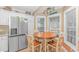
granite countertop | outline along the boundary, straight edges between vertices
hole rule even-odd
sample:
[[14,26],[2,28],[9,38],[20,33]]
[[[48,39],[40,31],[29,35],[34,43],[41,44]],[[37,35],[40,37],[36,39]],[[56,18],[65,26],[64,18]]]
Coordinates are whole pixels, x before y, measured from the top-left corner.
[[7,36],[8,35],[8,31],[2,30],[0,28],[0,37],[3,36]]
[[8,36],[8,34],[2,34],[4,35],[0,35],[0,37],[4,36]]

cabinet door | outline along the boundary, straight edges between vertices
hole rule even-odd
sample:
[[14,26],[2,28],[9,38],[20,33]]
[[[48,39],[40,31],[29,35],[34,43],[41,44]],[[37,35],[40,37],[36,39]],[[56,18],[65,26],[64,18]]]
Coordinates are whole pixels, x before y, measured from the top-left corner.
[[28,24],[24,19],[23,17],[20,17],[19,24],[19,34],[27,34],[28,30]]
[[2,51],[8,51],[8,36],[3,36],[2,39]]
[[28,19],[26,18],[22,19],[25,21],[23,21],[24,25],[23,23],[23,29],[25,29],[21,31],[24,32],[26,34],[28,34]]
[[2,12],[0,12],[0,25],[8,25],[9,19],[8,13]]
[[24,29],[24,30],[21,31],[25,31],[24,32],[27,36],[28,32],[28,22],[25,22],[24,27],[23,25]]
[[26,47],[26,40],[25,35],[23,36],[19,36],[19,49],[27,48]]
[[10,37],[9,40],[9,50],[10,52],[14,52],[18,50],[18,37],[16,36],[14,37]]
[[1,45],[1,41],[2,43],[1,38],[0,36],[0,52],[2,47]]
[[0,39],[0,51],[8,51],[8,36],[2,36]]

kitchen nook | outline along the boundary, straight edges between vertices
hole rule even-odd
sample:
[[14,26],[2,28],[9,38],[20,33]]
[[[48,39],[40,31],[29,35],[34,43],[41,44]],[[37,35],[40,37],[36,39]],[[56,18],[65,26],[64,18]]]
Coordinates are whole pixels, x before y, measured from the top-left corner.
[[79,7],[67,6],[0,6],[0,52],[78,52],[79,50],[79,22],[78,24],[79,20]]

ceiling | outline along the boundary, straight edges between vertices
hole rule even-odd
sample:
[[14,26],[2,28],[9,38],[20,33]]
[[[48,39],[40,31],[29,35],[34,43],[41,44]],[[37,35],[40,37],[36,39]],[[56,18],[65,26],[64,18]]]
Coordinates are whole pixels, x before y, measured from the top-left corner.
[[45,12],[43,11],[47,10],[47,8],[51,8],[55,7],[55,9],[59,9],[63,7],[64,6],[13,6],[12,8],[16,9],[23,12],[23,13],[28,12],[32,13],[31,14],[35,13],[39,14]]
[[25,13],[26,12],[31,12],[32,13],[40,7],[37,6],[12,6],[12,8],[20,11]]
[[23,13],[26,13],[29,14],[27,13],[36,14],[42,13],[48,8],[56,7],[54,8],[59,9],[63,6],[8,6],[12,8],[12,10],[16,10]]

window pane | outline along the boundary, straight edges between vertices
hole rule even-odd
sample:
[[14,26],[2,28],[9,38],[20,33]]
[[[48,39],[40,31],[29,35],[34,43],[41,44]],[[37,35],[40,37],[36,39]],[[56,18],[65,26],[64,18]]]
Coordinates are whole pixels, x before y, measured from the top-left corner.
[[66,30],[67,34],[67,41],[68,41],[74,45],[76,45],[76,14],[75,9],[72,9],[72,10],[66,13],[66,20],[67,26],[66,25],[67,28],[67,32]]

